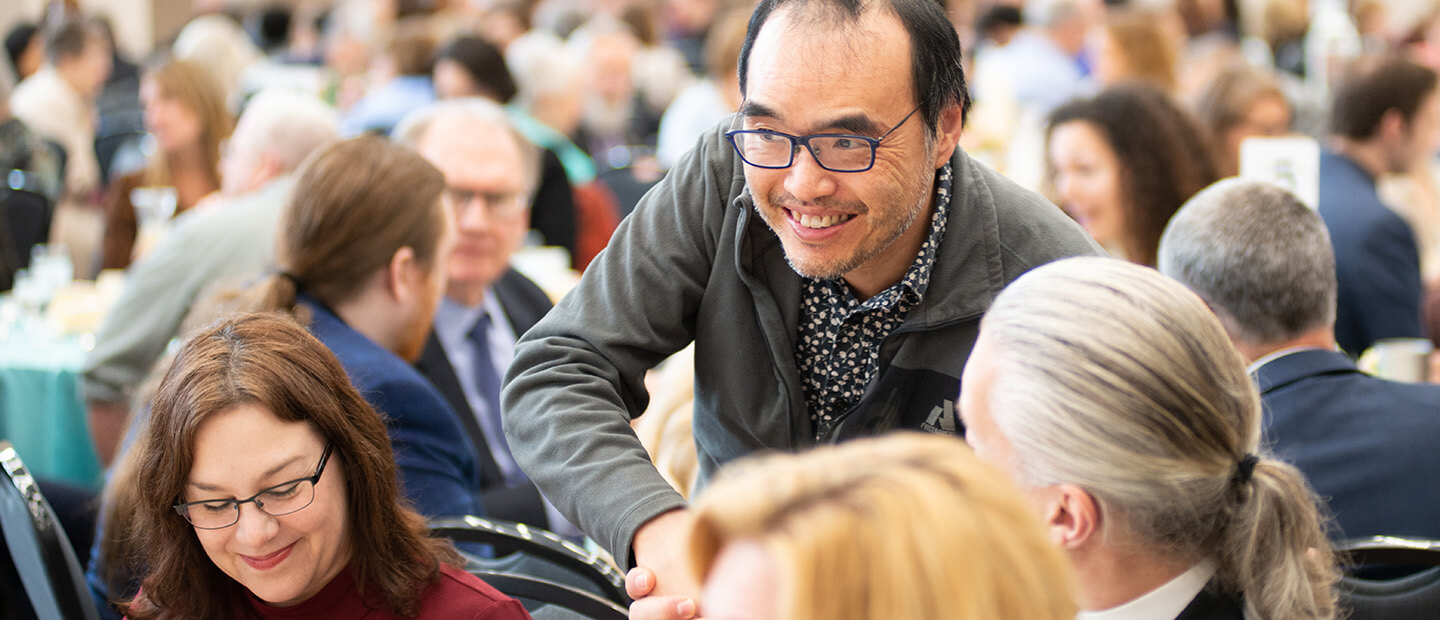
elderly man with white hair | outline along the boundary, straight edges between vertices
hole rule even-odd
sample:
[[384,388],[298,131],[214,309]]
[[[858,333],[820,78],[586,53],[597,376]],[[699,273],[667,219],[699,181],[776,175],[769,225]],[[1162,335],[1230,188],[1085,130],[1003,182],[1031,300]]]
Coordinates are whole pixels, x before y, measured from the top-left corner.
[[133,391],[144,381],[150,369],[179,329],[183,318],[202,293],[221,284],[256,275],[272,262],[276,225],[293,183],[291,175],[312,151],[338,138],[336,112],[314,97],[286,92],[268,92],[255,96],[243,114],[221,159],[222,182],[220,204],[181,215],[157,248],[130,269],[123,292],[96,335],[96,344],[85,362],[84,383],[92,439],[101,462],[109,465],[119,446]]

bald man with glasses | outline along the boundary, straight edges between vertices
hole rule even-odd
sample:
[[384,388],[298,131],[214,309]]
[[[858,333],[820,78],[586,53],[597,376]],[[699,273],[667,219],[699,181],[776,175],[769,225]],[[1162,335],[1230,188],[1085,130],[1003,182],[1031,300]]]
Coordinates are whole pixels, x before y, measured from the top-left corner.
[[654,468],[628,423],[647,406],[644,372],[691,342],[696,345],[694,430],[702,484],[726,462],[760,450],[788,451],[902,428],[961,435],[954,405],[962,367],[976,338],[980,317],[1004,284],[1032,267],[1065,256],[1101,253],[1078,226],[1045,200],[970,159],[957,145],[968,101],[957,36],[939,5],[928,0],[891,0],[862,4],[831,0],[764,0],[755,11],[740,59],[741,105],[737,116],[708,134],[649,192],[567,298],[519,341],[504,391],[505,432],[519,464],[564,514],[613,553],[623,568],[638,566],[630,591],[665,605],[695,595],[682,549],[690,518],[685,501]]

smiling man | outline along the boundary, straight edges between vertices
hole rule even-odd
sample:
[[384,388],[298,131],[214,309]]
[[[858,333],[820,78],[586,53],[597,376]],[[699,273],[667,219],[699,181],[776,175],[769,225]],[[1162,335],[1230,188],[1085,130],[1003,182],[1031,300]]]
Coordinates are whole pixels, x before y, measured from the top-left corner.
[[864,4],[835,0],[765,0],[755,11],[740,59],[741,112],[707,136],[646,196],[572,293],[520,340],[505,391],[504,423],[516,460],[564,514],[613,552],[623,566],[640,565],[631,593],[676,594],[641,602],[677,602],[695,592],[681,550],[690,518],[683,500],[656,471],[627,423],[645,409],[644,372],[692,341],[696,347],[694,425],[702,482],[727,462],[758,450],[798,450],[821,443],[905,428],[958,434],[953,398],[982,314],[1004,284],[1034,266],[1063,256],[1100,253],[1084,232],[1050,203],[975,162],[956,147],[968,101],[957,36],[938,4],[928,0],[886,0]]

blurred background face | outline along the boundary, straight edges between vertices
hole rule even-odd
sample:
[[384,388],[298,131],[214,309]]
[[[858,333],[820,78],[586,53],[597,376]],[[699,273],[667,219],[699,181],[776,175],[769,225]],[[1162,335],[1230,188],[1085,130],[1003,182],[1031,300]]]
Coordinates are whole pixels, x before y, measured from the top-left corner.
[[1129,64],[1124,52],[1107,32],[1101,30],[1094,37],[1094,62],[1093,75],[1098,85],[1103,88],[1114,85],[1129,76],[1130,71]]
[[202,123],[198,115],[189,105],[166,91],[155,78],[148,76],[141,82],[140,97],[144,107],[144,123],[147,131],[152,134],[163,152],[174,153],[186,148],[198,145],[202,131]]
[[627,34],[611,33],[596,38],[590,49],[590,58],[593,70],[592,79],[593,94],[603,101],[614,103],[628,99],[633,94],[632,64],[640,44]]
[[[351,555],[343,455],[333,452],[315,489],[312,504],[293,513],[277,517],[266,514],[252,504],[241,505],[239,522],[226,528],[206,530],[195,528],[195,533],[206,554],[220,570],[269,604],[289,607],[313,597],[345,567]],[[282,421],[264,406],[244,405],[207,419],[196,432],[193,462],[182,501],[248,498],[266,488],[315,474],[326,443],[310,423]]]
[[1440,144],[1440,88],[1431,91],[1424,99],[1408,124],[1408,143],[1394,169],[1395,173],[1408,171],[1423,157],[1433,156]]
[[100,36],[90,36],[82,54],[72,60],[76,75],[80,76],[82,82],[80,86],[83,95],[91,97],[97,96],[102,89],[112,70],[112,55],[108,43]]
[[462,204],[452,201],[450,206],[454,211],[455,244],[447,264],[447,288],[488,287],[508,269],[510,256],[522,243],[529,226],[529,210],[523,209],[510,215],[496,214],[496,201],[513,200],[527,201],[526,171],[521,149],[507,130],[453,117],[443,117],[435,120],[417,145],[417,151],[441,171],[451,194],[475,195]]
[[1054,171],[1053,183],[1060,206],[1084,228],[1101,245],[1113,245],[1119,242],[1124,232],[1123,196],[1121,186],[1121,165],[1117,156],[1099,129],[1086,121],[1071,121],[1056,126],[1051,132],[1049,144],[1049,159]]
[[1234,159],[1238,163],[1241,142],[1248,137],[1279,137],[1289,133],[1291,118],[1290,106],[1283,97],[1273,96],[1265,96],[1253,102],[1239,123],[1226,131],[1224,136],[1226,147]]
[[457,62],[447,57],[436,62],[433,72],[433,82],[437,96],[442,99],[471,96],[478,96],[482,94],[471,75]]

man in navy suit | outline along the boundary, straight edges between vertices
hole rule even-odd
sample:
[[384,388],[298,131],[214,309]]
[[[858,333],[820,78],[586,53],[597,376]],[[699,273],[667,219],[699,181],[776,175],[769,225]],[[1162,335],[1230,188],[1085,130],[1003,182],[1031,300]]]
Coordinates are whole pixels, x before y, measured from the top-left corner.
[[1277,454],[1303,471],[1319,495],[1327,499],[1339,530],[1331,534],[1338,539],[1388,535],[1440,538],[1440,494],[1434,493],[1440,462],[1440,386],[1390,382],[1361,373],[1350,359],[1337,351],[1334,334],[1337,292],[1335,263],[1322,219],[1285,190],[1261,183],[1234,179],[1219,182],[1194,197],[1173,217],[1160,243],[1159,270],[1189,286],[1217,313],[1239,351],[1249,360],[1265,407],[1265,434]]
[[1403,173],[1434,155],[1440,143],[1440,97],[1436,93],[1437,75],[1430,69],[1398,57],[1369,58],[1357,64],[1336,91],[1330,118],[1330,141],[1320,161],[1319,212],[1329,229],[1336,263],[1338,283],[1338,312],[1334,331],[1340,347],[1356,357],[1380,338],[1424,336],[1420,318],[1422,290],[1418,251],[1411,226],[1382,203],[1376,191],[1376,179],[1387,173]]
[[396,137],[416,150],[443,172],[455,210],[457,245],[447,264],[446,293],[437,310],[432,332],[416,366],[440,391],[457,413],[478,450],[482,496],[489,516],[551,528],[565,534],[578,533],[546,504],[538,491],[516,464],[500,426],[498,399],[500,382],[511,360],[515,341],[551,308],[550,300],[536,285],[510,267],[510,257],[526,238],[532,196],[538,183],[539,151],[512,126],[503,108],[486,100],[446,100],[413,113],[396,129]]

